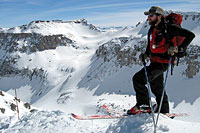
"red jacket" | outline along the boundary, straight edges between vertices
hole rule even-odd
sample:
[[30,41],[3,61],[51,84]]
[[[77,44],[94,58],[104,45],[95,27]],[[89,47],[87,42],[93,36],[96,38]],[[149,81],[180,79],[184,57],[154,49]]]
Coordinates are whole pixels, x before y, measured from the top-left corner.
[[163,63],[169,63],[170,56],[167,53],[169,46],[176,46],[176,38],[179,37],[179,38],[182,37],[181,43],[178,47],[179,51],[181,48],[185,50],[190,43],[193,39],[195,37],[194,33],[191,32],[187,30],[176,25],[170,24],[166,24],[163,22],[161,22],[157,27],[153,27],[153,26],[149,29],[148,36],[148,43],[145,54],[146,53],[150,58],[151,63],[152,62]]

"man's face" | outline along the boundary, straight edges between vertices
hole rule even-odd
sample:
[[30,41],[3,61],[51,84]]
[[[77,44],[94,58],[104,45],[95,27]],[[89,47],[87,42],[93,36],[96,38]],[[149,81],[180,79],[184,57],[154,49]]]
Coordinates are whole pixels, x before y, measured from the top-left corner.
[[153,14],[149,14],[148,17],[149,25],[155,25],[157,23],[158,19],[157,15]]

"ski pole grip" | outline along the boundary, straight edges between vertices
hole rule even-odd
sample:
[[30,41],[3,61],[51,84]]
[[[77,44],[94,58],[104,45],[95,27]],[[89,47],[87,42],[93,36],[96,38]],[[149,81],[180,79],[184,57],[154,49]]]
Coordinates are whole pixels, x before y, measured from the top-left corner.
[[144,55],[143,53],[142,58],[143,65],[146,65],[145,58],[144,59]]

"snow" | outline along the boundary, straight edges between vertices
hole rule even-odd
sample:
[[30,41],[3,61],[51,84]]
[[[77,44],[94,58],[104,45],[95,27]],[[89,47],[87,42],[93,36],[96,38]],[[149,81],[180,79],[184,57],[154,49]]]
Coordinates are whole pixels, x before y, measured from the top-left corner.
[[[61,34],[73,40],[78,48],[67,46],[59,46],[52,50],[38,51],[30,54],[17,52],[12,53],[11,56],[19,56],[15,65],[18,69],[22,69],[26,68],[33,71],[35,69],[42,69],[41,75],[46,78],[41,79],[34,75],[31,79],[25,76],[23,77],[18,75],[0,78],[0,88],[5,96],[0,96],[0,108],[6,109],[5,113],[0,112],[0,132],[4,133],[17,132],[56,132],[60,133],[65,132],[75,133],[79,132],[90,133],[146,133],[153,132],[153,128],[152,117],[148,114],[143,114],[121,119],[97,120],[88,120],[82,121],[74,119],[70,113],[74,113],[80,115],[86,115],[103,114],[107,113],[100,106],[105,103],[117,110],[129,109],[136,104],[135,95],[132,85],[132,77],[134,73],[141,69],[142,65],[121,66],[116,63],[116,58],[111,55],[106,56],[111,60],[108,62],[104,62],[104,59],[96,57],[96,51],[103,43],[111,51],[116,43],[121,46],[121,50],[127,49],[136,45],[141,41],[145,40],[148,27],[145,27],[146,22],[142,22],[136,27],[113,28],[113,27],[100,30],[94,29],[84,21],[79,20],[77,21],[56,21],[32,22],[28,25],[15,27],[10,29],[1,29],[1,32],[8,33],[37,33],[43,35],[57,35]],[[166,88],[170,102],[170,108],[171,112],[190,114],[187,116],[178,117],[171,119],[163,115],[160,116],[157,128],[157,133],[166,132],[172,133],[177,132],[186,133],[190,132],[194,133],[198,133],[200,129],[200,96],[199,85],[200,73],[189,79],[181,74],[186,68],[185,64],[174,67],[174,75],[169,75]],[[193,45],[199,45],[200,26],[197,19],[193,20],[191,15],[194,13],[189,13],[188,21],[184,21],[182,26],[186,27],[194,32],[196,37],[192,42]],[[13,100],[16,88],[18,96],[21,100],[19,103],[20,121],[17,117],[17,112],[10,109],[10,103],[16,104],[16,100]],[[31,108],[36,110],[32,112],[23,106],[25,102],[31,103]],[[30,44],[22,40],[18,40],[19,47]],[[126,37],[129,43],[121,43],[119,37]],[[2,58],[5,52],[1,49],[0,54]],[[156,99],[152,98],[153,102]]]
[[[111,124],[107,130],[108,133],[110,132],[121,133],[121,132],[126,133],[126,132],[131,133],[145,133],[152,132],[154,131],[153,126],[152,120],[150,116],[146,114],[140,114],[142,115],[135,116],[131,116],[127,118],[119,120],[119,122],[117,123]],[[199,128],[200,124],[192,123],[188,122],[184,122],[176,120],[176,121],[169,118],[165,118],[167,117],[162,115],[161,114],[159,122],[164,124],[159,124],[157,128],[157,133],[170,132],[175,133],[181,132],[183,133],[192,132],[196,133],[199,132]]]
[[[5,109],[5,113],[0,112],[1,113],[0,117],[1,119],[4,118],[8,117],[17,116],[17,110],[16,112],[17,108],[15,111],[12,110],[10,106],[12,105],[10,104],[16,104],[16,101],[15,97],[3,91],[3,95],[0,95],[0,100],[1,106],[0,108],[4,108]],[[20,117],[24,114],[29,112],[30,110],[24,107],[24,103],[22,101],[18,101],[18,103],[17,101],[20,112]]]
[[[19,90],[17,94],[18,96],[19,97],[25,101],[29,102],[29,104],[31,100],[30,99],[30,98],[32,94],[32,90],[31,92],[32,87],[29,85],[24,85],[26,86],[21,86],[19,87],[20,93]],[[9,89],[11,90],[7,91],[8,93],[14,96],[15,94],[15,90],[13,89]],[[27,95],[24,95],[25,94]]]
[[[104,132],[105,131],[107,127],[100,122],[100,123],[96,121],[97,122],[87,121],[76,121],[71,115],[64,113],[60,111],[36,111],[30,114],[27,114],[22,117],[20,121],[19,121],[14,125],[9,128],[6,132],[24,132],[22,133],[29,132],[38,132],[38,131],[42,133],[48,132],[51,133],[55,132],[64,133],[68,132],[73,133],[82,132],[86,132],[88,133],[92,131],[102,132],[102,128]],[[85,129],[85,125],[88,125],[87,129],[86,127]]]
[[78,23],[75,21],[65,21],[67,22],[61,21],[52,21],[34,22],[34,21],[30,23],[24,27],[15,27],[8,30],[6,31],[9,33],[38,33],[44,35],[60,35],[60,34],[64,35],[70,39],[74,40],[79,42],[84,41],[84,38],[91,37],[92,37],[99,34],[99,32],[94,30],[91,30],[89,26],[85,25],[84,24],[84,20],[80,20],[79,19],[80,23]]

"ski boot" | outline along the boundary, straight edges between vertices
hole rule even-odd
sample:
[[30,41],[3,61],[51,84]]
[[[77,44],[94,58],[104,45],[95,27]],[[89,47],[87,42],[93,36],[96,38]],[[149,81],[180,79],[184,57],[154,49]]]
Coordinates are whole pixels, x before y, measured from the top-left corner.
[[133,115],[143,113],[151,113],[151,108],[147,105],[139,105],[141,106],[136,105],[129,110],[127,112],[128,115]]

